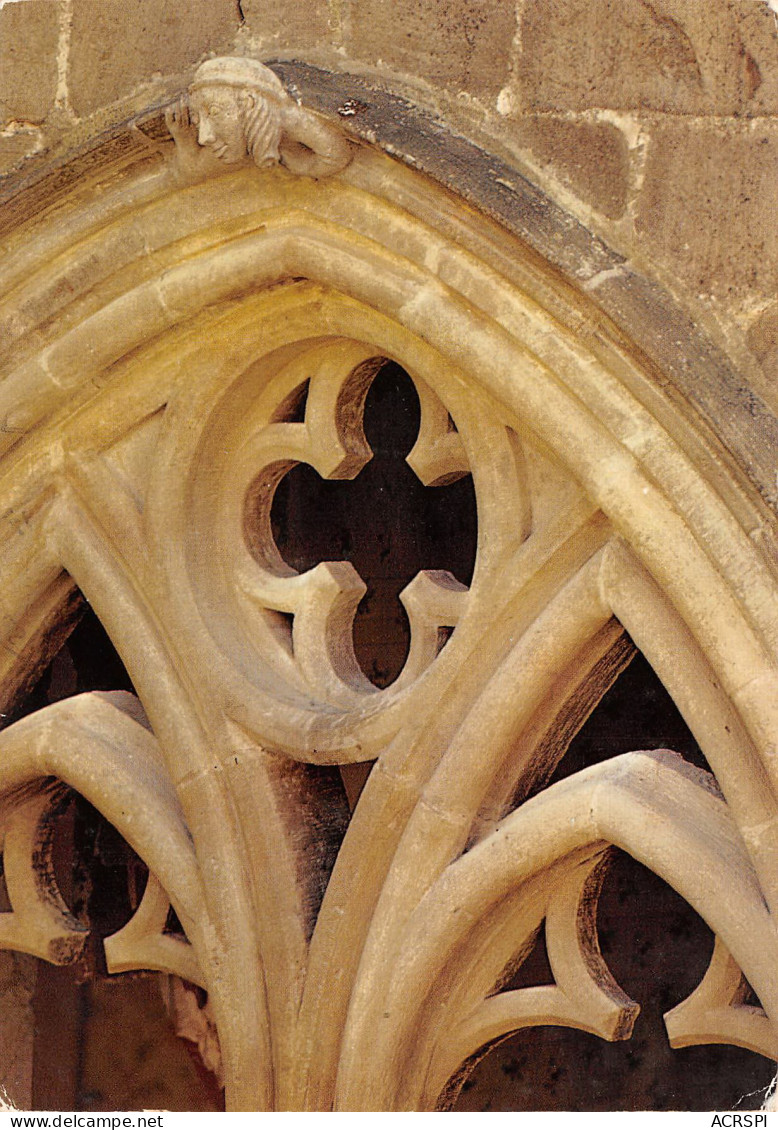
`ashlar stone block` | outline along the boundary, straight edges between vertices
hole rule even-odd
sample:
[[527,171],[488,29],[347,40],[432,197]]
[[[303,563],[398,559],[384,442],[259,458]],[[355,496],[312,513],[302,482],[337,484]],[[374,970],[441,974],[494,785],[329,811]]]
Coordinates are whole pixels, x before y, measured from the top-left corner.
[[374,64],[381,62],[439,86],[483,97],[496,96],[507,80],[515,23],[514,5],[500,0],[401,0],[393,5],[381,0],[351,0],[349,7],[350,51],[355,57]]
[[617,127],[604,123],[592,123],[545,116],[531,116],[517,119],[511,126],[511,137],[528,149],[539,166],[561,180],[582,200],[609,218],[618,219],[626,209],[629,169],[629,148],[624,134]]
[[16,120],[39,122],[44,118],[54,101],[57,83],[57,56],[59,36],[59,5],[48,0],[26,0],[26,2],[6,4],[0,8],[0,123]]
[[298,48],[328,42],[332,37],[332,22],[326,0],[299,0],[291,5],[283,0],[242,0],[241,7],[247,28],[253,37],[258,38],[261,43],[274,46]]
[[238,0],[191,0],[178,4],[161,4],[154,0],[102,0],[98,5],[91,0],[74,0],[69,82],[70,100],[76,114],[86,114],[127,94],[138,84],[153,77],[155,73],[175,73],[195,63],[205,53],[229,45],[240,23]]
[[649,147],[645,179],[636,214],[636,229],[646,251],[662,260],[699,295],[737,302],[746,297],[773,297],[778,287],[778,227],[775,222],[775,198],[778,185],[778,129],[768,124],[755,129],[710,124],[705,126],[670,123],[654,129]]
[[762,313],[749,328],[747,339],[749,347],[759,361],[766,375],[775,386],[776,393],[778,393],[778,301],[765,309]]
[[533,110],[632,109],[689,114],[713,113],[752,116],[774,111],[778,105],[778,39],[774,14],[762,0],[718,2],[714,18],[708,5],[691,0],[528,0],[523,15],[520,38],[521,51],[515,62],[512,81],[525,108]]

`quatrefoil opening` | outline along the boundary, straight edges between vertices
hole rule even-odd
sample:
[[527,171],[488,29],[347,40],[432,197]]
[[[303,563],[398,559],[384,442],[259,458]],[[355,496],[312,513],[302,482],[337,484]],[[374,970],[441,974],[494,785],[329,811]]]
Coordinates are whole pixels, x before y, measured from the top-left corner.
[[[467,455],[451,415],[434,393],[383,357],[364,357],[364,347],[358,347],[362,355],[345,373],[340,352],[326,358],[307,379],[284,396],[260,437],[261,465],[244,494],[244,534],[255,565],[247,587],[275,618],[308,682],[331,698],[371,693],[391,682],[395,691],[414,680],[434,659],[463,614],[475,558],[476,540],[475,500]],[[405,531],[405,541],[394,555],[383,532],[399,527]],[[457,498],[451,507],[436,489],[453,484]],[[405,613],[386,613],[397,596]],[[383,528],[375,513],[383,507],[387,513]],[[397,622],[407,616],[405,640]],[[372,654],[372,681],[365,672]],[[445,568],[447,552],[455,569]],[[464,534],[456,541],[457,525]]]

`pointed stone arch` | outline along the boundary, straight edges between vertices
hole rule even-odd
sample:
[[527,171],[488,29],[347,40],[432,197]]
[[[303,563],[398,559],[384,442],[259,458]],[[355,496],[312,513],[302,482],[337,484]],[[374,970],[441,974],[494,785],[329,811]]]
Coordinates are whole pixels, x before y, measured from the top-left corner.
[[[664,876],[699,910],[720,939],[705,987],[671,1023],[678,1042],[706,1032],[775,1053],[776,770],[778,609],[771,488],[715,431],[667,374],[590,297],[515,235],[418,173],[365,146],[336,177],[317,181],[278,168],[224,167],[182,185],[168,159],[144,150],[75,182],[68,192],[7,234],[0,319],[6,346],[0,389],[3,607],[2,694],[9,704],[44,661],[72,583],[80,586],[106,627],[136,686],[144,712],[91,695],[31,717],[0,736],[5,829],[27,828],[20,873],[34,879],[38,812],[28,791],[53,776],[76,785],[122,830],[128,807],[142,807],[150,827],[126,832],[154,873],[137,918],[105,945],[110,969],[166,968],[205,985],[214,1006],[232,1109],[430,1109],[459,1065],[487,1040],[548,1015],[612,1038],[626,1035],[634,1011],[599,959],[591,907],[604,848],[617,842]],[[370,456],[360,425],[364,394],[383,359],[401,363],[421,397],[421,433],[408,461],[424,483],[472,473],[478,508],[478,554],[470,588],[421,572],[403,594],[412,629],[410,657],[398,681],[380,692],[359,675],[349,637],[361,580],[340,561],[294,576],[279,558],[268,520],[274,487],[289,467],[303,460],[327,477],[353,478]],[[539,792],[567,741],[623,665],[625,628],[660,674],[709,759],[716,781],[664,755],[632,753]],[[557,986],[542,997],[497,994],[500,973],[546,920]],[[335,767],[371,760],[376,762],[351,819]],[[41,953],[37,882],[28,930],[8,929],[4,944]],[[733,961],[758,992],[764,1014],[732,1006]],[[314,895],[310,858],[331,858],[342,839],[322,903]],[[73,726],[91,736],[83,782],[68,758]],[[162,936],[169,901],[187,929],[186,949]],[[21,810],[13,751],[30,760]],[[162,780],[158,809],[144,795],[150,774]],[[307,381],[303,420],[289,408]],[[440,630],[454,631],[440,654]]]

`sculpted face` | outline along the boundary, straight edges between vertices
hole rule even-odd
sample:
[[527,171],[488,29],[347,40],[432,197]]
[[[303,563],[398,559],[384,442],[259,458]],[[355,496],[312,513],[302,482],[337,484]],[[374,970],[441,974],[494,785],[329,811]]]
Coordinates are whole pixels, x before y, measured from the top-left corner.
[[[179,145],[180,167],[188,163],[202,174],[211,163],[199,149],[203,148],[223,162],[234,164],[252,162],[261,169],[283,165],[292,173],[320,177],[330,175],[345,167],[351,156],[349,145],[340,132],[297,104],[285,90],[282,82],[272,69],[247,56],[210,58],[198,66],[178,118],[175,111],[169,111],[171,134]],[[196,128],[197,144],[193,141]]]
[[210,148],[218,158],[228,163],[241,162],[247,155],[247,148],[242,109],[238,94],[234,89],[224,85],[213,85],[200,87],[190,96],[190,105],[198,119],[198,141],[200,145]]

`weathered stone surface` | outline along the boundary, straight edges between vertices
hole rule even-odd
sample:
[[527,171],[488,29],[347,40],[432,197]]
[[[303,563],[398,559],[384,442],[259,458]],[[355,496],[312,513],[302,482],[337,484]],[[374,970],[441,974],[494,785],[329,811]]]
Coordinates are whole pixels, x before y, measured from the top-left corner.
[[757,114],[778,106],[778,41],[774,15],[764,3],[730,2],[716,5],[716,19],[712,18],[709,6],[692,0],[554,0],[528,0],[521,31],[522,52],[514,73],[526,108],[574,110],[592,107],[623,109],[639,108],[684,113]]
[[146,1108],[169,1110],[219,1110],[221,1106],[218,1086],[205,1070],[197,1067],[187,1045],[176,1037],[161,997],[161,978],[153,974],[131,978],[121,977],[95,981],[84,990],[88,1000],[88,1020],[83,1029],[82,1089],[93,1105],[90,1109],[136,1110]]
[[9,952],[0,952],[0,1046],[3,1050],[3,1057],[0,1066],[0,1099],[4,1095],[16,1106],[22,1109],[31,1109],[34,1024],[34,1018],[32,1002],[35,985],[37,961],[28,955]]
[[329,72],[302,63],[276,63],[273,67],[287,85],[292,84],[302,92],[304,103],[330,116],[342,113],[342,107],[357,106],[353,117],[346,117],[356,135],[377,141],[391,152],[404,153],[429,175],[494,218],[549,259],[563,271],[583,280],[619,264],[624,260],[554,202],[506,160],[490,155],[462,136],[447,130],[440,122],[409,102],[354,76],[338,76],[336,83]]
[[176,72],[193,64],[204,54],[229,44],[241,20],[237,0],[191,0],[185,5],[162,5],[152,0],[136,0],[132,4],[121,0],[106,0],[98,5],[91,0],[74,0],[69,82],[71,103],[76,113],[85,114],[126,94],[137,84],[154,76],[155,72]]
[[449,89],[455,89],[482,96],[496,95],[507,79],[515,22],[514,5],[500,0],[424,0],[398,8],[381,0],[352,0],[349,7],[350,54],[373,64],[379,61]]
[[769,125],[737,132],[715,125],[694,127],[675,123],[656,127],[651,136],[644,187],[639,202],[635,226],[647,252],[663,261],[698,294],[736,301],[749,293],[773,297],[778,283],[778,226],[775,221],[775,202],[778,185],[778,129]]
[[318,177],[331,175],[342,170],[350,162],[352,150],[339,127],[322,121],[297,103],[285,90],[275,73],[257,60],[243,56],[206,60],[197,68],[189,91],[188,107],[174,107],[166,115],[167,125],[176,144],[178,178],[187,182],[212,175],[215,166],[250,161],[262,169],[280,163],[294,173]]
[[762,313],[760,317],[750,327],[747,338],[748,345],[759,361],[767,376],[773,380],[778,388],[778,303],[775,303]]
[[[428,1016],[431,1034],[454,1032],[475,1013],[467,1001],[460,1015],[428,1012],[445,1003],[436,989],[448,975],[469,992],[468,967],[460,977],[448,954],[464,953],[470,938],[448,912],[454,902],[439,903],[439,914],[426,909],[448,859],[457,858],[479,789],[492,788],[482,836],[493,835],[488,825],[515,794],[517,763],[510,760],[518,750],[532,764],[554,770],[550,752],[580,723],[588,689],[560,699],[594,630],[614,612],[685,705],[694,728],[710,736],[713,766],[732,806],[714,826],[705,807],[694,809],[674,787],[688,777],[680,761],[673,770],[663,758],[637,766],[633,810],[648,814],[621,829],[634,837],[635,853],[661,860],[684,853],[663,835],[658,848],[644,834],[661,827],[669,806],[645,807],[646,784],[669,772],[666,797],[678,808],[671,830],[713,829],[715,843],[739,844],[741,810],[746,828],[759,827],[753,858],[727,873],[729,850],[693,869],[734,895],[750,880],[755,859],[775,890],[775,818],[762,780],[771,770],[769,735],[775,732],[775,582],[763,566],[761,540],[771,537],[767,520],[762,529],[752,516],[763,514],[754,492],[742,492],[746,476],[775,505],[776,420],[750,391],[755,364],[742,376],[703,338],[691,303],[673,302],[653,279],[675,280],[715,298],[724,323],[728,312],[754,311],[775,293],[775,128],[726,116],[764,112],[771,105],[773,73],[768,66],[772,15],[760,0],[502,1],[476,32],[473,11],[426,1],[422,12],[406,18],[405,0],[393,8],[383,0],[331,1],[349,50],[321,74],[321,108],[365,140],[420,166],[421,173],[362,149],[346,177],[325,184],[296,181],[281,171],[229,170],[221,181],[191,185],[176,196],[162,158],[126,130],[107,144],[103,167],[93,151],[70,161],[67,144],[54,151],[51,190],[61,192],[66,206],[34,222],[42,207],[37,185],[19,193],[16,216],[30,226],[8,240],[19,298],[9,286],[9,324],[22,324],[30,309],[41,312],[41,360],[19,369],[17,397],[33,396],[42,419],[53,400],[73,395],[73,409],[62,413],[53,443],[52,430],[34,429],[22,441],[17,398],[9,401],[3,439],[26,444],[7,481],[6,543],[24,519],[47,568],[53,548],[84,590],[99,595],[154,719],[186,719],[199,764],[209,774],[213,749],[222,759],[226,804],[215,806],[194,771],[180,793],[199,824],[193,833],[200,858],[214,862],[205,884],[213,884],[227,911],[213,923],[192,910],[196,930],[235,940],[228,960],[212,962],[223,985],[225,1046],[246,1057],[235,1061],[230,1102],[241,1109],[267,1105],[270,1095],[285,1109],[310,1101],[331,1107],[335,1065],[340,1061],[340,1025],[353,1001],[362,1002],[353,1015],[341,1074],[348,1109],[412,1108],[437,1101],[435,1094],[413,1094],[411,1080],[419,1064],[432,1063],[436,1049],[423,1043]],[[478,408],[482,380],[501,407],[500,425],[515,415],[528,437],[539,433],[560,466],[570,465],[570,483],[557,496],[549,461],[527,457],[535,531],[544,537],[558,514],[560,534],[569,550],[555,554],[551,570],[540,568],[528,591],[514,564],[517,554],[507,542],[503,561],[490,575],[480,563],[472,589],[482,621],[460,615],[453,602],[467,599],[444,589],[436,626],[457,625],[441,661],[453,671],[462,656],[454,687],[439,711],[428,681],[427,721],[410,708],[403,723],[419,733],[393,747],[389,766],[410,767],[423,791],[417,812],[405,822],[406,779],[381,766],[350,829],[334,884],[321,916],[305,1011],[298,1010],[299,969],[304,965],[311,925],[345,824],[345,805],[330,765],[290,767],[285,756],[276,772],[271,729],[298,690],[276,684],[274,673],[301,662],[301,687],[332,655],[345,656],[345,636],[333,640],[322,601],[318,622],[325,627],[300,629],[316,594],[311,584],[306,605],[277,615],[271,592],[262,623],[280,649],[253,659],[243,629],[244,604],[219,621],[222,549],[221,522],[213,520],[209,501],[233,489],[234,541],[243,553],[246,502],[220,452],[239,451],[271,362],[237,354],[250,334],[287,333],[290,348],[309,342],[309,335],[358,332],[359,296],[373,321],[365,315],[365,341],[381,320],[377,337],[390,354],[415,358],[426,373],[425,353],[439,343],[441,359],[428,372],[453,397],[452,418],[460,423],[480,485],[495,483],[479,515],[482,556],[504,550],[486,522],[499,518],[508,538],[518,526],[509,510],[519,495],[503,468],[516,470],[515,448],[491,466],[491,404]],[[176,24],[171,58],[164,43],[165,19],[180,19],[167,0],[157,0],[152,46],[130,60],[118,35],[131,39],[139,8],[124,16],[111,2],[110,46],[106,47],[106,99],[116,97],[116,79],[146,114],[187,85],[190,53],[201,49]],[[98,1095],[98,1102],[167,1105],[161,1088],[139,1094],[144,1078],[151,1089],[159,1078],[151,1069],[159,1060],[128,1054],[127,1005],[102,1014],[95,996],[93,1039],[85,1040],[80,1057],[86,1091]],[[466,874],[468,890],[493,914],[507,907],[524,881],[534,883],[537,871],[517,872],[515,844],[535,844],[566,824],[558,806],[535,825],[517,807],[506,835],[480,843],[457,860],[454,876]],[[275,4],[242,0],[252,19],[250,50],[260,58],[314,58],[327,0],[295,0],[287,17]],[[332,381],[326,403],[320,391],[334,369],[312,373],[305,358],[294,381],[284,384],[278,415],[266,433],[268,458],[277,458],[277,420],[297,444],[304,413],[312,422],[324,403],[355,406],[358,391],[343,366],[343,385]],[[617,114],[575,113],[581,106],[609,106],[643,122],[650,137],[643,197],[636,207],[639,254],[621,264],[604,242],[614,231],[625,255],[634,251],[630,223],[607,225],[624,213],[629,158],[624,135],[607,123],[623,121]],[[778,1014],[771,932],[762,941],[745,916],[733,914],[721,936],[743,937],[745,959],[737,957],[750,977],[749,962],[762,980],[754,990]],[[154,613],[160,639],[175,641],[161,665],[146,633],[122,626],[147,614],[146,599],[113,606],[98,560],[128,561],[127,573],[136,590],[149,595],[149,617]],[[82,43],[74,33],[72,80],[102,82],[89,39],[103,18],[95,0],[77,0]],[[399,669],[406,651],[397,644],[397,612],[378,614],[362,643],[384,648],[374,657],[373,683],[390,680],[386,657]],[[611,535],[600,519],[561,531],[576,484],[611,518],[619,540],[604,548],[594,539]],[[593,820],[596,799],[629,785],[631,770],[605,767],[595,792],[580,810],[569,804],[573,823]],[[754,324],[748,341],[763,365],[775,360],[778,317],[774,306]],[[265,1035],[254,1022],[265,984],[274,995],[269,1046],[289,1066],[271,1079],[267,1052],[255,1053]],[[211,691],[212,666],[199,624],[213,619],[220,673],[234,644],[236,677]],[[250,933],[274,903],[281,908],[275,920],[287,932],[267,949],[267,977],[256,974],[264,939]],[[568,56],[551,37],[544,38],[543,18],[583,20],[584,51],[571,31]],[[515,8],[528,14],[522,65],[511,67],[506,45]],[[581,931],[562,934],[553,973],[579,969]],[[292,305],[307,285],[254,289],[290,277],[324,279],[333,296],[311,293],[311,305]],[[563,909],[581,894],[581,908],[593,924],[590,894],[560,887],[545,922],[560,924]],[[528,110],[508,95],[546,96],[556,68],[571,70],[552,92],[561,105]],[[18,587],[20,610],[26,609],[15,549],[4,549],[4,600]],[[138,499],[171,468],[165,491],[156,491],[138,534],[128,488]],[[23,514],[10,503],[33,495],[23,490],[19,468],[32,467],[44,498]],[[260,711],[245,692],[251,671],[267,671],[272,693]],[[122,101],[77,127],[91,145],[111,113],[116,123],[129,101]],[[564,184],[600,213],[590,224],[565,212]],[[327,734],[340,704],[321,710],[305,730],[318,728],[339,756],[340,736]],[[285,551],[280,534],[274,548],[269,523],[256,523],[257,558]],[[165,429],[176,442],[153,456],[159,421],[143,423],[166,400]],[[100,1094],[107,1057],[118,1066],[127,1092]],[[129,270],[106,252],[119,235],[138,260]],[[135,434],[107,447],[107,433],[137,412]],[[401,506],[386,528],[415,538],[407,507]],[[195,451],[198,465],[182,483],[184,471],[166,452]],[[455,902],[459,921],[486,922],[476,902]],[[514,151],[532,157],[527,179],[505,153],[513,129]],[[370,72],[386,99],[344,84]],[[429,461],[450,438],[445,410],[435,416],[446,430],[428,443]],[[603,658],[591,653],[586,674],[599,696]],[[723,722],[743,718],[754,736],[754,750]],[[68,287],[73,312],[53,308],[44,298]],[[307,406],[286,396],[297,379],[310,382]],[[302,695],[281,750],[296,748]],[[163,738],[170,763],[187,744],[171,731]],[[550,898],[565,856],[548,852]],[[167,1059],[153,1010],[137,1009]],[[615,745],[609,730],[602,751],[648,748],[645,739]],[[495,851],[506,851],[484,888],[484,864]],[[345,733],[353,752],[364,759],[357,723]],[[252,724],[233,734],[233,710],[244,710]],[[437,106],[444,123],[418,111],[412,101]],[[496,963],[483,991],[491,992],[509,954]],[[160,688],[153,673],[166,665],[177,675]],[[372,887],[376,866],[392,859],[388,885],[381,876]],[[80,502],[94,502],[92,515],[106,515],[104,535]],[[609,838],[613,825],[594,824],[595,844]],[[431,189],[424,173],[433,175],[452,190],[450,195]],[[10,633],[2,663],[17,663],[12,649],[17,637]],[[718,891],[706,916],[728,910]],[[412,919],[427,926],[410,937],[401,923]],[[487,96],[515,119],[486,112]],[[376,538],[370,544],[381,561],[390,542]],[[724,675],[710,700],[708,670]],[[362,938],[379,937],[381,946],[360,953]],[[202,599],[203,616],[192,628],[190,609]],[[459,1061],[484,1044],[477,1031]],[[446,748],[445,725],[459,728],[454,744]],[[142,84],[156,73],[147,59],[165,73],[151,88]],[[545,601],[544,619],[520,636]],[[386,1001],[400,1000],[404,1012],[382,1011]],[[218,563],[199,575],[198,555]],[[198,446],[195,429],[208,420],[206,439]],[[754,923],[765,914],[758,886]],[[106,986],[105,999],[119,996],[118,981]],[[562,574],[586,558],[584,574]],[[430,971],[414,983],[402,970]],[[484,99],[482,119],[467,94]],[[297,1053],[315,1057],[298,1072]],[[531,56],[533,17],[537,17],[536,53]],[[517,231],[538,257],[510,237]],[[503,226],[494,229],[482,216],[491,213]],[[203,667],[197,697],[188,692]],[[626,1084],[637,1095],[640,1071]],[[485,1024],[495,999],[484,997]],[[405,89],[407,103],[385,91]],[[771,1059],[778,1056],[778,1042],[765,1047]],[[512,75],[506,97],[493,100]],[[466,375],[453,378],[448,359]],[[311,440],[327,429],[304,429]],[[299,527],[310,546],[311,528]]]
[[30,127],[7,133],[6,137],[0,135],[0,177],[14,168],[25,158],[39,151],[41,147],[41,135],[39,130],[34,127]]
[[263,44],[282,47],[287,46],[298,48],[330,41],[332,37],[332,28],[328,5],[322,2],[307,2],[301,0],[291,5],[283,0],[242,0],[241,7],[248,31]]
[[535,161],[563,181],[584,201],[611,218],[619,218],[626,208],[629,166],[629,150],[624,134],[616,127],[606,124],[578,122],[544,116],[518,119],[512,126],[512,134],[521,146],[529,149]]
[[0,9],[0,123],[15,119],[38,121],[45,117],[55,98],[57,78],[57,55],[59,32],[59,6],[46,0],[28,0],[24,3],[7,4]]

